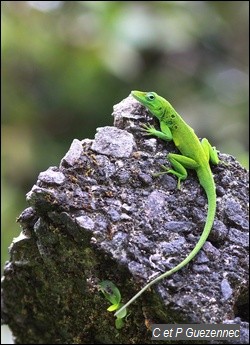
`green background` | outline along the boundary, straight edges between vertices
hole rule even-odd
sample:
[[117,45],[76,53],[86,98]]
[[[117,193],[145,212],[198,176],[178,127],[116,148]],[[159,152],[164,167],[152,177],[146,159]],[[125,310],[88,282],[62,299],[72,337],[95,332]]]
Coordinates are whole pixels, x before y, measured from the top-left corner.
[[15,220],[27,206],[25,195],[36,182],[38,174],[51,166],[57,166],[69,147],[73,139],[93,138],[97,127],[112,125],[112,106],[128,96],[132,89],[155,91],[170,101],[176,109],[195,130],[199,137],[207,137],[220,151],[234,155],[246,167],[248,163],[248,12],[249,3],[245,1],[139,1],[10,1],[2,1],[2,213],[2,266],[8,257],[8,248],[13,238],[19,235],[20,229]]

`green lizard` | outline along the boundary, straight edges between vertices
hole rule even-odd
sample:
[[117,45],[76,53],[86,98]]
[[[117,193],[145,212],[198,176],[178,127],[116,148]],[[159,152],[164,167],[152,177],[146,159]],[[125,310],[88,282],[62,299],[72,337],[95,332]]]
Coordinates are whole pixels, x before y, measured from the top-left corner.
[[168,101],[158,95],[154,92],[131,91],[132,96],[148,109],[159,121],[161,131],[156,130],[153,126],[148,125],[144,125],[144,130],[147,134],[155,136],[163,140],[169,141],[173,140],[175,145],[182,154],[175,154],[171,153],[166,156],[174,169],[168,169],[163,165],[165,171],[159,174],[169,173],[175,175],[178,179],[177,188],[180,189],[180,181],[187,179],[187,173],[186,168],[196,170],[200,184],[204,189],[206,193],[208,201],[208,209],[206,222],[201,236],[195,247],[185,259],[172,269],[162,274],[150,282],[145,286],[121,308],[115,314],[115,316],[137,299],[144,291],[156,283],[176,272],[185,266],[195,257],[202,247],[207,239],[212,228],[216,211],[216,195],[214,179],[210,168],[209,161],[214,164],[218,164],[219,161],[216,149],[210,145],[207,139],[204,139],[200,142],[193,129],[185,122]]

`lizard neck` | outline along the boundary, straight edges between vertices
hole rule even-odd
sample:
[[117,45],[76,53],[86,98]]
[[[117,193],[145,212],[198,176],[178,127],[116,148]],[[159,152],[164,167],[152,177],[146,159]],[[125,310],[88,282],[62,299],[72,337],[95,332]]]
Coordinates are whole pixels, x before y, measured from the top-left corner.
[[177,131],[178,131],[180,125],[185,123],[182,119],[180,115],[177,113],[173,107],[165,107],[164,111],[163,112],[159,118],[160,121],[165,123],[171,130],[172,132]]

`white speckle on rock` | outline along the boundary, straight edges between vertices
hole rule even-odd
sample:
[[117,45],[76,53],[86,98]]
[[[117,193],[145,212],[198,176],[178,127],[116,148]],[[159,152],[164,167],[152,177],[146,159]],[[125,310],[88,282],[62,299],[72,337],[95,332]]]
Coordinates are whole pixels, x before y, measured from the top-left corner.
[[65,177],[63,173],[58,171],[56,171],[52,170],[55,168],[51,167],[45,171],[40,173],[38,177],[38,181],[39,180],[48,184],[53,184],[60,185],[65,181]]
[[131,154],[135,146],[135,142],[132,134],[124,130],[109,126],[105,126],[107,127],[98,128],[95,137],[94,141],[91,148],[98,153],[120,158],[125,157],[129,157]]
[[229,299],[232,295],[233,291],[227,279],[225,278],[224,278],[221,283],[221,289],[224,300],[225,300]]
[[92,230],[94,229],[94,225],[95,225],[93,221],[90,217],[86,216],[80,216],[76,218],[76,221],[78,225],[82,228],[86,230]]
[[82,142],[77,139],[74,139],[71,145],[69,150],[66,154],[62,159],[60,164],[62,165],[66,163],[67,164],[70,166],[73,166],[77,161],[80,157],[83,151]]

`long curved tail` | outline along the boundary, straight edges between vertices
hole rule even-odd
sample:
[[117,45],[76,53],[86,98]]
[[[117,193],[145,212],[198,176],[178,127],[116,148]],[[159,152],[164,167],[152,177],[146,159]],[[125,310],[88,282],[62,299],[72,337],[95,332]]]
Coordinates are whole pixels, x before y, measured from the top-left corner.
[[113,315],[120,317],[117,315],[121,312],[137,299],[143,292],[156,283],[178,271],[190,262],[198,253],[203,246],[211,231],[213,224],[216,211],[216,197],[215,188],[210,188],[215,186],[212,182],[212,186],[206,190],[207,197],[208,201],[208,211],[205,225],[201,236],[199,240],[194,248],[186,258],[176,266],[170,270],[162,274],[150,282],[146,285],[121,308]]

